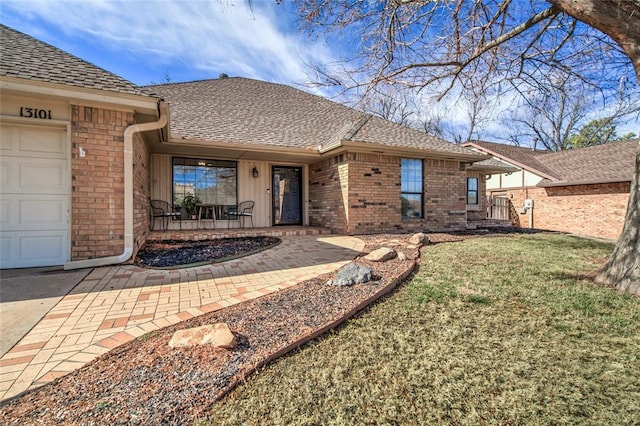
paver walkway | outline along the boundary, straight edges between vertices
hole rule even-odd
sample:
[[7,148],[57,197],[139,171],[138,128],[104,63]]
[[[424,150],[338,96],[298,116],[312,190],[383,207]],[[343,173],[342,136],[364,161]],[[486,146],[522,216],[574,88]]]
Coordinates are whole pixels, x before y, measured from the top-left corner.
[[130,265],[96,268],[52,309],[22,340],[0,359],[0,400],[8,398],[28,389],[42,385],[81,367],[98,356],[141,335],[184,320],[291,286],[319,275],[339,269],[360,253],[365,246],[361,239],[343,236],[297,236],[293,237],[281,237],[282,244],[258,254],[218,264],[178,270],[149,270]]

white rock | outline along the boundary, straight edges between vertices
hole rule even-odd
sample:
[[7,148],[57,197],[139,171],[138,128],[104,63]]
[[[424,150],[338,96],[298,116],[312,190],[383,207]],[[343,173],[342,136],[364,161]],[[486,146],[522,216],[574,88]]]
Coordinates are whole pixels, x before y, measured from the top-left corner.
[[391,259],[395,258],[397,254],[395,250],[386,247],[382,247],[376,250],[375,250],[368,254],[364,259],[377,262],[384,262]]
[[227,324],[223,323],[217,323],[199,327],[176,331],[169,342],[169,346],[172,348],[211,344],[217,347],[221,347],[227,349],[234,349],[237,343],[236,339]]
[[415,245],[425,245],[429,243],[429,239],[427,235],[423,233],[417,233],[413,235],[409,238],[409,243]]

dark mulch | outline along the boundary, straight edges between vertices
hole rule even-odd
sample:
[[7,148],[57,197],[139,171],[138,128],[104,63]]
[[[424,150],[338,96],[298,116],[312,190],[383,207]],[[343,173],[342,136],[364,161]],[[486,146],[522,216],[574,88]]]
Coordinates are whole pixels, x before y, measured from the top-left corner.
[[227,238],[211,240],[183,241],[179,240],[147,241],[138,252],[135,262],[138,266],[156,268],[174,268],[220,262],[231,259],[255,253],[273,247],[281,242],[280,238],[264,236],[260,237]]

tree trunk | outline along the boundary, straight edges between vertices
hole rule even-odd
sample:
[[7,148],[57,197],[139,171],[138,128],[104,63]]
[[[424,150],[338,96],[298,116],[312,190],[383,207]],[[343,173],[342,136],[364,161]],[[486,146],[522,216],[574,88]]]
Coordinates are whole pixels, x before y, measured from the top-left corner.
[[[571,0],[548,0],[564,12],[580,20],[610,36],[625,52],[629,57],[634,67],[639,85],[640,82],[640,0],[617,0],[604,2],[596,0],[584,0],[579,2]],[[639,140],[634,175],[631,183],[629,200],[623,229],[614,249],[612,256],[597,274],[596,281],[636,295],[640,295],[640,142]]]
[[636,170],[631,184],[629,201],[623,230],[614,249],[612,256],[598,273],[595,280],[600,283],[613,286],[622,291],[626,291],[633,294],[640,295],[640,172],[640,140],[636,157]]

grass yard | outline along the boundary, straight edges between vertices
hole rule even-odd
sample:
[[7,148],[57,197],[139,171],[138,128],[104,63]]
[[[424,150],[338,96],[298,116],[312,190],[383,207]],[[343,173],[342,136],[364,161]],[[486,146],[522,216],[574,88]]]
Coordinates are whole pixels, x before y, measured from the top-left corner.
[[336,331],[271,364],[216,405],[211,418],[214,425],[257,424],[298,425],[555,424],[631,425],[640,423],[640,299],[591,284],[588,278],[612,249],[612,245],[567,236],[538,234],[476,239],[424,248],[419,273],[398,291]]

